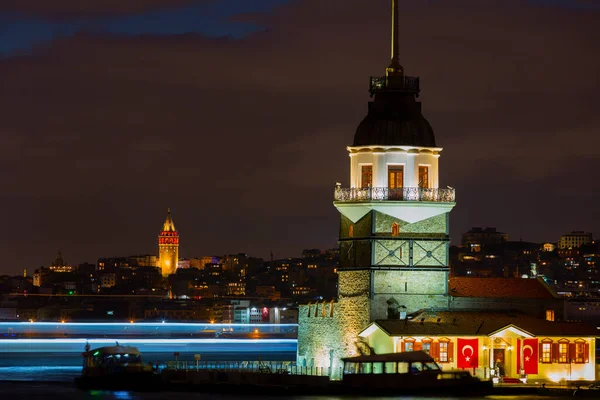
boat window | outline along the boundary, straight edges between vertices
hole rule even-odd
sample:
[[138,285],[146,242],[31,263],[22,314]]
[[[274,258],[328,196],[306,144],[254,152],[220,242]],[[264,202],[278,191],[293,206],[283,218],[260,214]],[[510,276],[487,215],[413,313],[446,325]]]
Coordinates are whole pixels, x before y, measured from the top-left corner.
[[397,363],[395,362],[387,362],[384,364],[385,368],[385,373],[388,374],[395,374],[396,372],[396,367]]
[[439,380],[443,380],[456,379],[456,378],[455,374],[451,373],[439,373],[437,379]]
[[411,363],[411,372],[414,373],[420,372],[423,370],[423,366],[421,362],[415,362]]
[[368,374],[372,373],[372,364],[368,362],[366,362],[360,364],[360,374]]
[[347,362],[345,363],[344,364],[344,374],[357,374],[359,369],[359,363]]
[[424,368],[422,369],[427,370],[436,370],[434,371],[440,370],[439,366],[434,362],[425,362],[423,366]]
[[381,374],[384,372],[383,369],[383,363],[381,362],[374,362],[373,365],[373,369],[372,373],[375,374]]
[[470,379],[472,377],[470,373],[466,371],[462,371],[456,374],[458,375],[456,377],[459,379]]
[[398,366],[397,371],[399,373],[407,373],[410,371],[408,370],[409,364],[405,362],[398,362]]

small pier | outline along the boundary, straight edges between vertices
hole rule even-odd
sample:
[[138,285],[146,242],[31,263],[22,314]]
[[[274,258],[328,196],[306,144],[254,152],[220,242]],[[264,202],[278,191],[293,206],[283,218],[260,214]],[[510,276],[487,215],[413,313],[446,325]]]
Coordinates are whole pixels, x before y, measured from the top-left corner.
[[[258,390],[262,393],[329,394],[344,393],[339,381],[331,380],[330,377],[333,371],[325,367],[313,367],[299,366],[295,362],[285,361],[171,361],[163,365],[160,371],[161,382],[170,390],[220,392],[226,391],[247,393],[248,390]],[[593,382],[581,381],[561,384],[546,382],[542,384],[538,382],[522,383],[495,383],[490,394],[508,396],[536,396],[553,397],[570,396],[600,398],[600,392]]]
[[161,371],[161,381],[172,390],[186,390],[193,387],[197,390],[204,390],[209,391],[217,387],[221,390],[227,388],[233,391],[244,390],[250,388],[258,388],[262,391],[283,391],[297,390],[301,392],[305,390],[326,392],[330,386],[330,368],[297,366],[295,362],[269,361],[256,360],[258,361],[175,361],[167,362],[165,367]]
[[250,373],[279,374],[311,376],[322,376],[329,377],[331,372],[329,368],[325,367],[314,367],[298,366],[295,362],[287,361],[265,361],[261,360],[253,361],[168,361],[165,365],[162,371],[186,371],[190,372],[197,371],[245,372]]

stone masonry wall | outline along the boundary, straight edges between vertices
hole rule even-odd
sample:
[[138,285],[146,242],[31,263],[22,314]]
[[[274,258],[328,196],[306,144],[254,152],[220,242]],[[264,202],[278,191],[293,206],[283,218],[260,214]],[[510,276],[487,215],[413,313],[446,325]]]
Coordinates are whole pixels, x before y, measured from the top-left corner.
[[330,359],[333,358],[332,377],[339,378],[341,364],[340,359],[349,356],[358,355],[359,351],[357,346],[358,334],[370,323],[370,301],[369,297],[370,281],[370,271],[340,271],[339,278],[339,302],[302,305],[299,309],[298,346],[297,361],[299,365],[322,367],[330,367]]
[[447,214],[442,214],[420,221],[411,224],[407,222],[389,215],[379,212],[375,212],[374,215],[375,221],[374,225],[375,229],[374,235],[389,235],[392,231],[391,227],[394,222],[400,226],[400,234],[410,233],[427,234],[445,234],[448,232],[447,219]]
[[371,303],[371,316],[372,320],[388,318],[388,301],[394,299],[400,305],[406,307],[405,311],[409,313],[428,308],[439,309],[448,307],[448,297],[446,291],[446,285],[448,274],[446,271],[403,271],[393,270],[385,271],[381,270],[374,273],[373,292],[373,299]]
[[340,226],[340,239],[345,239],[350,238],[349,234],[350,230],[350,226],[353,226],[353,238],[369,237],[371,235],[372,225],[372,212],[369,212],[358,221],[354,223],[349,219],[343,215],[341,215]]

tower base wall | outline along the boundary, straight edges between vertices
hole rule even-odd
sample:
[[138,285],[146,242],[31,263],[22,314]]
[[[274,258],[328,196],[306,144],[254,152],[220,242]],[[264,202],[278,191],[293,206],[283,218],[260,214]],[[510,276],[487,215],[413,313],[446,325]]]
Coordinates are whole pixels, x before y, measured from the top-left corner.
[[333,379],[340,378],[342,365],[341,358],[360,354],[371,351],[369,347],[359,339],[358,334],[370,324],[370,300],[369,296],[370,280],[370,271],[345,271],[340,273],[339,281],[340,297],[337,302],[326,302],[299,306],[298,344],[297,363],[302,366],[330,368],[330,375]]

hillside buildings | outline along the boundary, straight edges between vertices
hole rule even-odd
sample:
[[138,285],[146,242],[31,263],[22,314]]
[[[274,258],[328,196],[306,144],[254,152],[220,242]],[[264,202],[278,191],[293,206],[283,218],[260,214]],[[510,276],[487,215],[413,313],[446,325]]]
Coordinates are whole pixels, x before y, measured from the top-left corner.
[[575,231],[561,236],[558,242],[558,249],[569,249],[579,247],[583,245],[590,244],[592,243],[592,234],[587,232],[581,231]]

